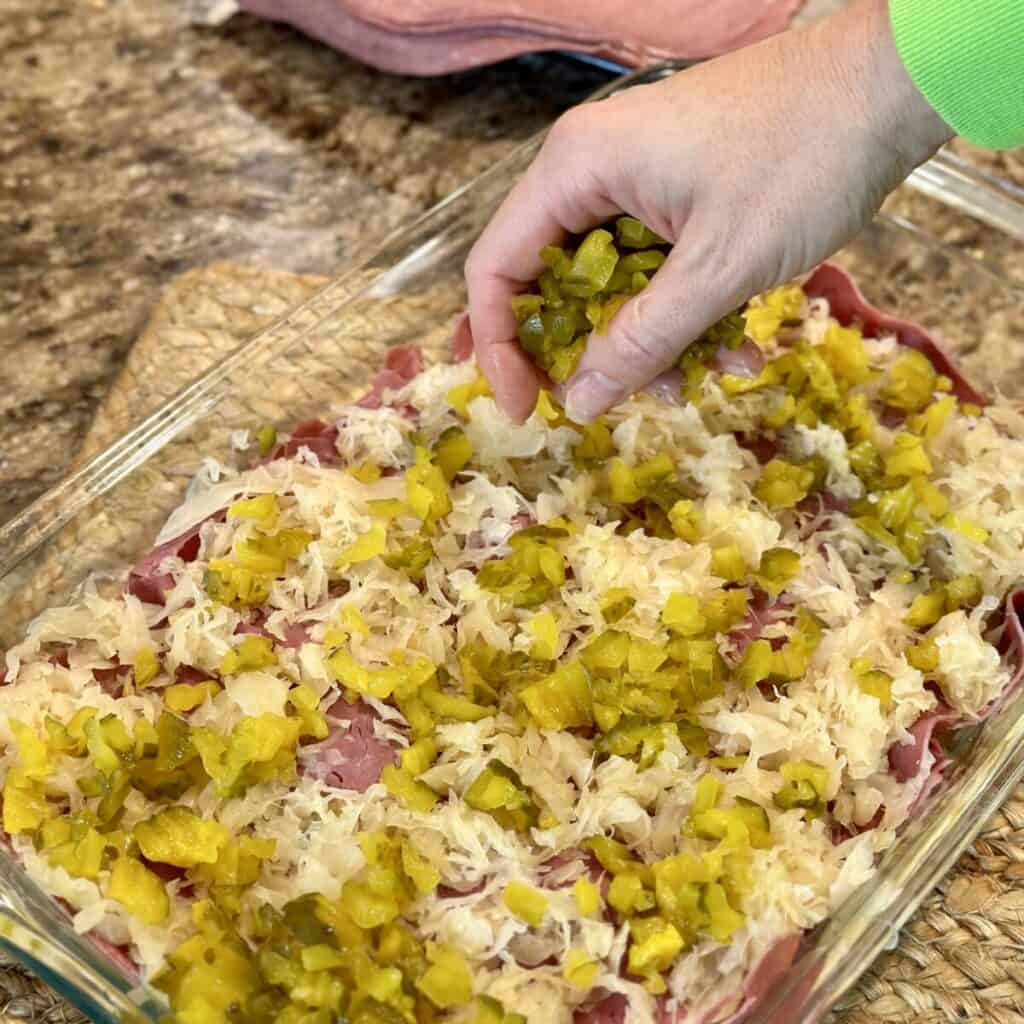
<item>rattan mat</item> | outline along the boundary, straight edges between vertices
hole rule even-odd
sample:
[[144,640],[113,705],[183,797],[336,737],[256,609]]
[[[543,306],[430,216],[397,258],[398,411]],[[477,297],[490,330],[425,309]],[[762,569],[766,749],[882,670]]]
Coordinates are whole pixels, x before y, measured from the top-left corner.
[[[901,935],[898,947],[880,958],[834,1015],[831,1024],[947,1024],[1024,1024],[1024,785],[1020,787]],[[81,460],[117,438],[124,430],[249,335],[311,294],[321,280],[233,265],[220,265],[190,272],[170,286],[88,433]],[[0,1024],[13,1021],[52,1024],[83,1021],[83,1016],[15,964],[0,958]],[[203,342],[183,361],[181,340],[191,332]],[[173,333],[174,345],[165,344]]]

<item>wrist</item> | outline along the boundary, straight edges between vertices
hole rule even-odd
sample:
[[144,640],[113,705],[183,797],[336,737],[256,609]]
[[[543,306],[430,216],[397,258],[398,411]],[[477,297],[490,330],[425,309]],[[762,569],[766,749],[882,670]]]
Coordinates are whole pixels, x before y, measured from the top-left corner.
[[830,37],[824,41],[833,57],[840,81],[860,110],[860,115],[876,140],[893,155],[897,182],[928,159],[955,134],[918,89],[906,69],[894,42],[887,0],[859,0],[823,24]]

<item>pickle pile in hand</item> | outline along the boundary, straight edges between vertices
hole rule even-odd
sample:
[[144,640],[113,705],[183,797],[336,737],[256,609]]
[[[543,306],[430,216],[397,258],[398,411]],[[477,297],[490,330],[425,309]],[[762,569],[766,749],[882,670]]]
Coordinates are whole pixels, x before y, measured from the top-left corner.
[[[518,323],[518,341],[536,364],[556,383],[563,383],[573,374],[590,336],[604,334],[617,312],[627,300],[643,290],[671,252],[671,244],[633,217],[624,216],[605,226],[590,231],[573,247],[546,246],[540,251],[545,268],[531,289],[514,297],[511,304]],[[681,369],[698,364],[719,344],[736,349],[744,340],[744,318],[736,311],[710,327],[702,337],[689,346],[678,361]]]

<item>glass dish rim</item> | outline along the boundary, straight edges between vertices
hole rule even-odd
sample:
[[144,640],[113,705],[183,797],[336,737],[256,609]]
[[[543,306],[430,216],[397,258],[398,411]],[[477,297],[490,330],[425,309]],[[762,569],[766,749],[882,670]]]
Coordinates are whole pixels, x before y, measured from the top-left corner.
[[[1003,800],[1024,769],[1024,696],[1022,692],[1001,712],[993,749],[986,759],[987,774],[957,779],[943,797],[970,809],[977,825],[939,830],[928,813],[919,817],[901,837],[895,869],[877,877],[876,891],[854,894],[819,930],[822,936],[834,932],[838,941],[816,957],[803,956],[771,998],[756,1009],[747,1024],[767,1024],[797,990],[811,1001],[801,1004],[802,1019],[812,1019],[832,1006],[890,941]],[[90,505],[218,403],[217,389],[257,350],[298,338],[364,295],[388,273],[386,269],[350,288],[382,252],[440,218],[446,208],[501,177],[543,137],[543,131],[515,147],[507,156],[409,223],[392,232],[308,299],[242,344],[0,528],[0,579]],[[26,921],[17,908],[26,896],[8,870],[14,860],[0,854],[0,945],[98,1020],[158,1019],[158,997],[146,985],[132,985],[80,936],[73,949],[46,930],[48,913],[38,906],[39,916]],[[988,182],[952,170],[938,157],[910,185],[1019,238],[1024,239],[1024,204]],[[996,270],[932,238],[918,226],[883,216],[881,221],[907,232],[932,249],[944,251],[1007,288],[1021,290]],[[692,65],[687,62],[667,62],[617,78],[590,98],[594,100],[637,84],[654,81]],[[63,914],[53,903],[51,923]],[[857,955],[841,955],[845,947]]]

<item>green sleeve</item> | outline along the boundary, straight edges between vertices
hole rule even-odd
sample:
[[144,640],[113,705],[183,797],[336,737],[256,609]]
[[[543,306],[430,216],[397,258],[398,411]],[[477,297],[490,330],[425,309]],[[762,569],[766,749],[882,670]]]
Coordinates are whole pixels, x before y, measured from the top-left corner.
[[911,78],[931,105],[955,132],[978,145],[993,149],[1006,149],[1024,145],[1024,0],[890,0],[890,16],[896,47]]

